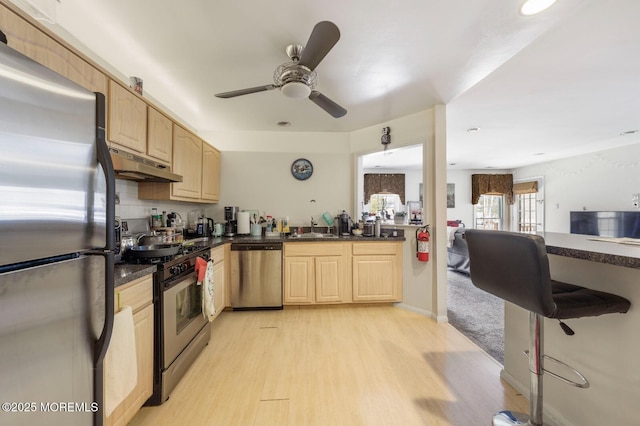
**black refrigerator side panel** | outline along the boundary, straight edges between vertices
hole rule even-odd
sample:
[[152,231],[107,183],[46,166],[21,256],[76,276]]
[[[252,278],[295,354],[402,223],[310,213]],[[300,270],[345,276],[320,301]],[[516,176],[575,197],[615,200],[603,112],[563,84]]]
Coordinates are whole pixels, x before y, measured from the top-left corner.
[[[6,420],[13,425],[90,425],[101,401],[95,401],[93,394],[93,345],[104,326],[104,258],[90,256],[79,258],[12,272],[0,274],[0,398],[1,402],[30,403],[37,404],[31,412],[2,412],[0,424]],[[73,404],[70,410],[66,404]]]

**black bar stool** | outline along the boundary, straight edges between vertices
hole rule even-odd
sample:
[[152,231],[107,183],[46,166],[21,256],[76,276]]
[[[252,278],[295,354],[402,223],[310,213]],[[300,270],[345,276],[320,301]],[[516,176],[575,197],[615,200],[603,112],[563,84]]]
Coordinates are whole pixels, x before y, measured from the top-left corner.
[[[551,280],[549,266],[544,240],[541,236],[501,231],[494,231],[467,229],[465,236],[469,250],[471,280],[475,286],[494,295],[517,305],[529,311],[529,351],[526,351],[529,359],[530,381],[530,415],[509,411],[501,411],[493,417],[493,426],[502,426],[523,424],[543,426],[543,384],[542,379],[544,372],[575,386],[585,388],[589,386],[588,381],[578,371],[555,359],[544,355],[544,342],[543,317],[561,320],[613,313],[626,313],[630,307],[630,301],[619,296],[574,285]],[[580,378],[580,383],[550,372],[544,369],[545,358],[568,368]],[[565,323],[559,322],[566,334],[570,335],[574,333]]]

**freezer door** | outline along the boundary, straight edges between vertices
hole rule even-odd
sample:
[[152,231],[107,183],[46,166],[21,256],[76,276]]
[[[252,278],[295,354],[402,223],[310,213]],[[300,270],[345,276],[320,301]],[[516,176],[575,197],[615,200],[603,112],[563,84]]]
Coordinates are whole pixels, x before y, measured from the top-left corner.
[[[93,349],[104,324],[104,258],[92,256],[74,259],[22,270],[0,274],[0,383],[0,401],[24,405],[11,406],[0,415],[0,425],[6,420],[11,425],[90,425],[93,421],[93,414],[103,402],[95,400],[93,385],[95,374],[101,376],[103,371],[93,371]],[[36,403],[25,412],[24,403]]]
[[0,266],[81,251],[92,248],[105,246],[106,199],[105,178],[97,162],[96,143],[96,95],[91,92],[53,72],[0,43],[0,162]]

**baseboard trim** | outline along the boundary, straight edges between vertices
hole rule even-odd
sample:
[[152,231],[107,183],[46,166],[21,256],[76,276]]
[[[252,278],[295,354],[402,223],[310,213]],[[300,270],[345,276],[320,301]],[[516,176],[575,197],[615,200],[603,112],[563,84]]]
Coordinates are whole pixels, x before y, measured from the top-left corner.
[[436,319],[436,317],[432,312],[403,303],[394,303],[394,306],[400,308],[429,317],[429,318]]

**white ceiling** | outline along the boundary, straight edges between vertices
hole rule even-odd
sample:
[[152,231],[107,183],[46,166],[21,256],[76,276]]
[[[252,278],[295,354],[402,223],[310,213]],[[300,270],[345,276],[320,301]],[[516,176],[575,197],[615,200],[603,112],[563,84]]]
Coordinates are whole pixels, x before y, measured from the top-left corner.
[[[320,132],[349,132],[420,111],[437,104],[447,104],[447,161],[459,169],[512,168],[633,143],[640,143],[640,133],[621,137],[621,132],[640,129],[640,0],[560,0],[543,14],[527,18],[517,13],[522,0],[349,0],[204,1],[59,0],[55,5],[57,20],[56,31],[68,32],[124,75],[144,78],[144,90],[200,132],[223,130]],[[305,44],[314,25],[321,20],[332,20],[341,30],[341,39],[316,69],[319,76],[318,90],[348,110],[347,116],[335,120],[311,101],[288,99],[276,90],[227,99],[216,98],[213,94],[271,83],[274,68],[289,60],[283,50],[290,43]],[[291,121],[289,128],[276,127],[278,121]],[[481,128],[476,132],[466,132],[471,127]]]

